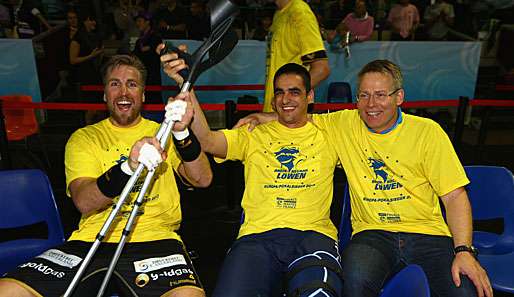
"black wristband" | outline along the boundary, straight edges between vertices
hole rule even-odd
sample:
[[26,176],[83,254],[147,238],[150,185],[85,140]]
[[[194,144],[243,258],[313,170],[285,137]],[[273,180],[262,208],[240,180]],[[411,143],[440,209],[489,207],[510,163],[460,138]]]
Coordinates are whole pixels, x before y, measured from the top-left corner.
[[190,129],[189,131],[189,135],[185,138],[181,140],[177,140],[174,136],[173,141],[177,150],[183,161],[188,162],[193,161],[197,159],[201,152],[201,146],[199,142],[196,137]]
[[96,182],[99,189],[106,197],[113,198],[120,195],[123,189],[130,178],[130,176],[123,172],[121,168],[121,163],[111,167],[110,169],[103,174],[97,178]]

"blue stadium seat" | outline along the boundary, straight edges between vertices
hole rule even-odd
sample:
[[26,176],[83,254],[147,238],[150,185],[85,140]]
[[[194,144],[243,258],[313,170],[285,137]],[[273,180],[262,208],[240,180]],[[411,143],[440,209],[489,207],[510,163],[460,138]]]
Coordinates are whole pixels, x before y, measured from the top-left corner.
[[481,231],[475,231],[473,234],[473,243],[478,249],[479,253],[478,258],[481,264],[487,272],[492,286],[495,290],[511,293],[514,293],[514,243],[514,176],[507,168],[494,166],[465,166],[466,173],[471,182],[466,188],[471,203],[473,214],[473,220],[482,220],[503,219],[503,232],[499,234],[491,232]]
[[40,170],[29,169],[27,170],[10,170],[0,171],[0,188],[2,192],[0,202],[0,209],[2,209],[2,214],[0,217],[0,230],[11,230],[40,223],[44,223],[48,230],[48,234],[47,238],[17,238],[7,241],[0,241],[0,276],[32,258],[51,248],[64,242],[64,235],[59,214],[48,177]]
[[327,103],[351,103],[352,101],[352,93],[350,84],[347,82],[331,82],[328,86]]
[[380,294],[379,297],[430,297],[430,291],[427,278],[422,268],[419,265],[412,264],[408,265],[391,278],[385,285]]
[[505,254],[514,252],[514,178],[512,173],[506,167],[486,166],[465,166],[466,173],[471,182],[466,188],[472,206],[473,216],[473,220],[486,220],[499,219],[503,220],[503,233],[499,234],[491,232],[481,231],[475,231],[473,235],[473,245],[478,248],[480,254]]
[[508,254],[494,255],[491,254],[487,255],[478,255],[479,261],[484,268],[487,272],[492,286],[494,290],[505,292],[512,294],[514,294],[514,252]]

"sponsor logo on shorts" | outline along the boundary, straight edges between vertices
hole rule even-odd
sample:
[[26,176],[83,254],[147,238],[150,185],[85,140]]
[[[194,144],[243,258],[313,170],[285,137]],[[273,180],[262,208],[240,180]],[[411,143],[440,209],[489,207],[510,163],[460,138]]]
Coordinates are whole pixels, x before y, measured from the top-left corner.
[[144,259],[144,260],[134,262],[135,271],[139,273],[153,271],[172,266],[179,265],[187,265],[187,263],[184,256],[180,254],[176,254],[165,257],[155,258]]
[[195,280],[192,270],[188,268],[184,268],[180,269],[181,268],[177,269],[171,269],[168,271],[164,271],[160,273],[150,273],[150,276],[154,281],[159,279],[161,277],[169,277],[180,276],[188,274],[190,279]]
[[21,268],[32,268],[46,275],[52,275],[58,278],[62,278],[66,275],[64,274],[66,273],[58,271],[54,270],[46,265],[41,264],[43,263],[37,263],[29,262],[18,266]]
[[36,257],[45,259],[54,263],[65,267],[72,268],[78,265],[82,260],[83,259],[79,257],[74,255],[68,254],[56,249],[51,249]]

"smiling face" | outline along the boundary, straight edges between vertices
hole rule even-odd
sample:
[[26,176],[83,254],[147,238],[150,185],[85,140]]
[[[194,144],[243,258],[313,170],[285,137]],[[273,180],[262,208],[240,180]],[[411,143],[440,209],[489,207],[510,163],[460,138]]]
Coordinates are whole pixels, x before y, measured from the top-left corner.
[[84,27],[88,33],[89,32],[94,31],[96,28],[96,20],[90,17],[87,17],[83,22]]
[[300,75],[292,73],[287,73],[279,76],[275,79],[274,97],[272,105],[278,116],[278,121],[283,125],[290,128],[296,128],[304,126],[307,122],[308,118],[307,113],[308,102],[312,100],[314,95],[312,89],[307,93],[303,79]]
[[104,92],[106,93],[104,98],[107,104],[111,121],[115,126],[122,127],[130,127],[136,125],[141,119],[140,113],[144,99],[144,85],[141,73],[134,67],[126,65],[120,65],[112,68],[106,77],[106,82]]
[[[364,74],[360,78],[360,83],[358,92],[359,96],[364,93],[363,99],[358,100],[357,105],[361,119],[365,122],[368,127],[378,133],[379,133],[392,127],[398,118],[398,107],[404,102],[404,93],[403,89],[396,90],[394,86],[393,79],[390,75],[379,72],[369,72]],[[389,96],[392,92],[396,92]]]
[[77,13],[73,11],[69,11],[68,13],[67,11],[67,22],[69,26],[69,27],[73,28],[77,28],[78,26],[78,18]]

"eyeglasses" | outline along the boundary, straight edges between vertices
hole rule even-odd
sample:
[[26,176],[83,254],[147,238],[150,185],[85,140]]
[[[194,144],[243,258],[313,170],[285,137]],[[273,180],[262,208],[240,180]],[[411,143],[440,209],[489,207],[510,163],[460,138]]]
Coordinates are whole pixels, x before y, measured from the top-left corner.
[[389,97],[393,95],[403,88],[398,88],[388,94],[385,92],[380,91],[372,94],[365,92],[361,92],[357,94],[357,100],[360,101],[367,101],[374,97],[376,101],[382,102],[386,100]]

